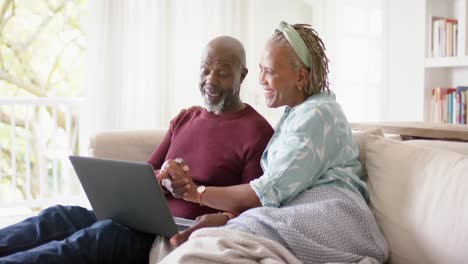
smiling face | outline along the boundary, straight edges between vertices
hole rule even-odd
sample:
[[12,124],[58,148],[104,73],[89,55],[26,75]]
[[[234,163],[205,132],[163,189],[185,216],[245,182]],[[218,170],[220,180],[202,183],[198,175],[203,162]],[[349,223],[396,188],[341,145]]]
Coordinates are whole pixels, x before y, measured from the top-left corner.
[[200,69],[200,91],[203,97],[206,109],[210,112],[216,113],[225,112],[239,99],[240,81],[240,71],[235,69],[229,61],[219,57],[207,57],[202,62]]
[[232,45],[238,45],[230,39],[216,39],[207,45],[203,54],[200,69],[200,77],[199,86],[207,111],[218,114],[233,112],[242,109],[243,105],[239,98],[240,86],[247,73],[247,69],[243,67],[238,53],[235,48],[233,49]]
[[267,42],[267,43],[260,60],[260,84],[263,86],[267,107],[274,108],[287,105],[291,108],[303,102],[307,97],[304,87],[308,73],[306,69],[294,65],[294,58],[297,57],[291,47],[280,45],[276,42],[271,40]]

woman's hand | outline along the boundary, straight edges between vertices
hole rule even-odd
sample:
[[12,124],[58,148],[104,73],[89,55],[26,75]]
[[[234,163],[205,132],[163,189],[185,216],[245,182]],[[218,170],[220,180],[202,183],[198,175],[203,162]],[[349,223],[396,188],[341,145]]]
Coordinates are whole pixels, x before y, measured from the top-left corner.
[[197,194],[196,190],[197,186],[193,181],[191,176],[189,167],[182,158],[177,158],[173,160],[167,160],[163,165],[160,172],[161,176],[157,179],[161,178],[161,184],[176,198],[183,198],[189,201],[196,201]]
[[162,184],[162,180],[163,180],[170,177],[169,176],[167,173],[167,172],[159,170],[154,170],[154,173],[157,180],[162,187],[162,188],[164,195],[168,194],[169,192]]
[[197,230],[201,228],[208,227],[213,227],[222,226],[226,224],[229,219],[225,214],[217,213],[213,214],[207,214],[200,216],[196,218],[196,223],[189,228],[173,236],[170,240],[171,245],[175,246],[175,247],[180,245],[185,242],[192,233]]

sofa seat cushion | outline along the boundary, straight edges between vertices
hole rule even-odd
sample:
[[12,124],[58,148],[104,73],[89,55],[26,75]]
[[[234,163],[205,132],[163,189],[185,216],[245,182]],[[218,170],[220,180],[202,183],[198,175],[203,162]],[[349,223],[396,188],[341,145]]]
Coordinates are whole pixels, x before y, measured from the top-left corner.
[[468,156],[458,153],[438,148],[429,148],[420,142],[398,142],[368,135],[366,154],[367,158],[368,183],[370,200],[370,206],[383,233],[389,242],[391,249],[390,263],[462,263],[466,261],[468,244]]

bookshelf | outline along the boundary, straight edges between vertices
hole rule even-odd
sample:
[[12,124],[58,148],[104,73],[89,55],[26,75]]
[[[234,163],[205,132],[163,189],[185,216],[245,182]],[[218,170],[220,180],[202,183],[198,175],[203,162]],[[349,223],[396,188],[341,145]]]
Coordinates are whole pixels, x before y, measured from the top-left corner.
[[468,67],[468,56],[455,56],[457,57],[438,58],[434,58],[430,57],[425,59],[425,68],[441,68]]
[[[425,0],[425,48],[424,71],[424,120],[428,122],[432,121],[431,105],[432,89],[438,87],[447,87],[468,86],[468,14],[468,0]],[[442,33],[449,35],[442,44],[434,44],[436,38],[433,28],[435,19],[445,19],[456,25],[456,30],[450,29],[451,33],[445,33],[449,26],[447,21],[444,25]],[[444,49],[445,54],[440,55],[440,46]],[[451,51],[447,52],[445,45],[450,46]],[[438,50],[439,54],[435,54]]]

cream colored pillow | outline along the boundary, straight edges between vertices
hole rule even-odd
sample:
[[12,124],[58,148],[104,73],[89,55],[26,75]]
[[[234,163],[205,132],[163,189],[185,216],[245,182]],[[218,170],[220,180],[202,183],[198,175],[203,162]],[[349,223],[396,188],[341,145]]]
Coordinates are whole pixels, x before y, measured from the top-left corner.
[[368,129],[370,130],[360,131],[353,131],[353,139],[359,150],[359,154],[358,159],[360,161],[361,165],[361,169],[360,178],[366,181],[367,177],[366,164],[366,154],[367,136],[370,135],[375,135],[383,137],[383,133],[381,129]]
[[391,249],[390,263],[466,263],[468,255],[468,156],[453,152],[434,148],[421,147],[411,143],[397,142],[373,136],[368,136],[367,149],[367,165],[370,206],[383,233],[389,242]]

